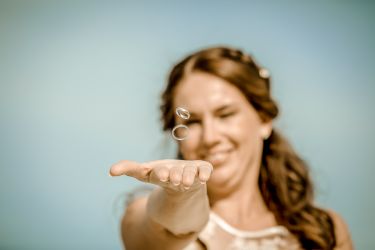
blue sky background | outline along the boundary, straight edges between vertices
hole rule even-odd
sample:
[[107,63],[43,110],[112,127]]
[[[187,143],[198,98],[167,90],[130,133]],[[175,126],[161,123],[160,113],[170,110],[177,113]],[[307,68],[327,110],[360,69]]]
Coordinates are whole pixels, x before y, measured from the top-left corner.
[[375,185],[372,178],[375,174],[374,168],[375,74],[375,4],[370,1],[275,1],[23,1],[0,1],[0,249],[122,249],[119,234],[122,195],[139,184],[130,178],[110,178],[107,173],[110,165],[122,159],[144,161],[174,156],[175,146],[169,135],[163,135],[159,121],[159,97],[169,70],[173,64],[192,51],[212,45],[229,45],[243,49],[255,56],[258,62],[270,70],[273,82],[273,93],[281,108],[281,115],[275,125],[286,134],[296,149],[310,165],[317,191],[317,203],[335,210],[345,218],[350,228],[357,249],[375,249],[375,240],[373,234],[375,203],[373,192]]

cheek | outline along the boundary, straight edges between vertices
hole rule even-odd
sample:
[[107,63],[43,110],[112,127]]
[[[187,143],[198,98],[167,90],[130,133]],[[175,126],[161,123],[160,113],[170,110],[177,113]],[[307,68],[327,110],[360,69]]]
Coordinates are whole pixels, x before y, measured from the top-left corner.
[[231,125],[229,130],[227,130],[230,135],[231,138],[239,144],[243,145],[244,144],[248,146],[248,147],[252,147],[252,145],[257,145],[258,141],[262,139],[260,135],[260,131],[259,127],[255,121],[243,119],[244,120],[238,120],[235,124]]
[[191,129],[190,128],[188,137],[184,140],[179,142],[178,146],[180,151],[183,156],[184,159],[189,160],[197,159],[198,157],[199,137],[197,131]]

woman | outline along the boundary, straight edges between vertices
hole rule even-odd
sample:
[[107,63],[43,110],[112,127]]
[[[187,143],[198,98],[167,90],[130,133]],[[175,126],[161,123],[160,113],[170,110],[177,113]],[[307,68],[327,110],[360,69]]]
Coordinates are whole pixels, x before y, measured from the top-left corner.
[[[179,160],[164,160],[141,163],[122,161],[112,166],[110,172],[112,176],[128,175],[157,186],[148,197],[137,199],[129,205],[122,221],[122,235],[126,249],[304,249],[353,249],[349,232],[343,219],[335,213],[318,207],[313,203],[313,189],[306,164],[299,158],[284,138],[272,127],[272,120],[278,115],[278,109],[270,94],[270,79],[267,71],[257,65],[251,57],[236,49],[220,47],[199,51],[189,56],[175,66],[171,72],[167,86],[163,94],[161,107],[164,130],[172,130],[176,124],[185,124],[188,128],[188,138],[178,141]],[[187,108],[191,115],[189,119],[183,119],[174,112],[177,107]]]

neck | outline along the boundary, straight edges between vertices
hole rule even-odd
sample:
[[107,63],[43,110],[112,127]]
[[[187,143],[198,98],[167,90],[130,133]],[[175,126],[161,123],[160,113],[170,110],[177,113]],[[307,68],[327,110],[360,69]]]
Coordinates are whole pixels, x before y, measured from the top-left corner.
[[[210,197],[211,206],[211,210],[217,214],[234,227],[245,230],[257,230],[277,225],[275,218],[272,212],[269,211],[264,201],[256,180],[253,181],[245,182],[245,184],[237,188],[230,193],[230,195],[223,197]],[[252,186],[248,184],[252,182]]]

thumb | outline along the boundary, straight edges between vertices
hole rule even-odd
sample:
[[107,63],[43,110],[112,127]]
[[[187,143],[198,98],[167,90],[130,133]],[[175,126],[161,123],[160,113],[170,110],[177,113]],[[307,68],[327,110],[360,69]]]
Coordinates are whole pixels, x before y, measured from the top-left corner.
[[113,165],[112,165],[109,172],[110,176],[117,176],[126,175],[136,177],[140,164],[134,161],[123,160]]

